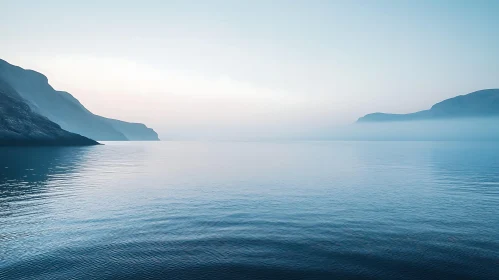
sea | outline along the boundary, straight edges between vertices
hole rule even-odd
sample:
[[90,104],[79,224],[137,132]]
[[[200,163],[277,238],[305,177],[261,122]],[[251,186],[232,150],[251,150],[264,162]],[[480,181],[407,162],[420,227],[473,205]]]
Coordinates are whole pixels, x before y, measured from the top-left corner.
[[499,279],[499,142],[485,142],[286,141],[246,142],[202,141],[164,141],[160,142],[106,142],[102,145],[87,147],[0,147],[0,279],[384,279]]

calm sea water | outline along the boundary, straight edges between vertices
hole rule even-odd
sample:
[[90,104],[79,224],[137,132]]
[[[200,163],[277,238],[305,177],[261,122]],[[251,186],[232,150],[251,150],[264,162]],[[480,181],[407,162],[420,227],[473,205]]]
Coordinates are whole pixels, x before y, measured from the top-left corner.
[[137,142],[133,143],[107,143],[103,146],[76,148],[0,148],[0,279],[499,279],[499,143],[487,142],[319,142],[246,143],[219,142]]

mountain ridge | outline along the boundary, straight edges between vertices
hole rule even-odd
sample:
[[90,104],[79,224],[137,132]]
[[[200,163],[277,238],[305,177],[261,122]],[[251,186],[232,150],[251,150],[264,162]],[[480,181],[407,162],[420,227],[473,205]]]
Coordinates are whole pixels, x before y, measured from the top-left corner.
[[77,146],[96,145],[99,144],[95,141],[80,135],[63,130],[59,125],[33,111],[23,98],[6,82],[0,78],[0,117],[0,146],[23,146],[40,145]]
[[430,109],[406,114],[374,113],[368,114],[358,119],[356,123],[375,122],[389,122],[404,121],[423,120],[473,118],[495,117],[499,117],[499,89],[492,88],[475,91],[470,93],[449,98],[434,104]]
[[93,139],[105,141],[120,141],[137,140],[158,141],[159,137],[155,131],[142,124],[128,122],[107,118],[94,114],[69,93],[65,91],[56,90],[49,84],[48,79],[45,75],[36,71],[13,65],[0,58],[0,78],[2,78],[12,86],[31,108],[35,112],[46,117],[50,120],[58,124],[64,129]]

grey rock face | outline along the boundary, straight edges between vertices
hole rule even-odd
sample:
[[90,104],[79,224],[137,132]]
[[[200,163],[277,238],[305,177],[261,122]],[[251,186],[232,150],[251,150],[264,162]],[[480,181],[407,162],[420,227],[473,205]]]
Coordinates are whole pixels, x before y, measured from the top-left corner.
[[6,82],[0,78],[0,145],[70,145],[74,146],[89,145],[95,145],[99,143],[77,134],[71,133],[62,129],[55,123],[33,111],[23,98]]
[[0,77],[21,95],[26,101],[32,110],[46,117],[52,121],[60,125],[63,129],[86,136],[93,139],[105,141],[148,140],[159,140],[157,133],[144,125],[114,120],[95,115],[88,110],[75,98],[67,92],[62,91],[58,91],[51,87],[46,76],[35,71],[25,69],[12,65],[5,61],[0,59]]

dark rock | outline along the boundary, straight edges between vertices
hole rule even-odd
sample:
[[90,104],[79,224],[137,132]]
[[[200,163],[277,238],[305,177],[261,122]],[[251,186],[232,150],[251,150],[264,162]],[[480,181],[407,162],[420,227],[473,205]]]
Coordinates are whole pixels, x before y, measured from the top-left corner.
[[97,145],[98,143],[92,140],[77,134],[71,133],[62,129],[59,125],[33,111],[23,98],[4,80],[0,79],[0,145],[4,146],[47,145],[75,146],[92,145]]
[[46,117],[52,121],[60,125],[63,129],[86,136],[93,139],[105,141],[148,140],[159,140],[158,135],[151,129],[146,127],[145,125],[109,119],[96,115],[87,110],[77,99],[67,92],[54,90],[50,85],[46,76],[32,70],[28,70],[12,65],[5,61],[0,59],[0,78],[11,85],[26,101],[32,110]]

